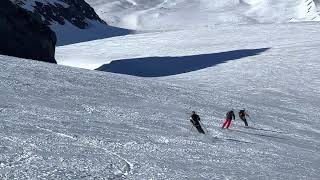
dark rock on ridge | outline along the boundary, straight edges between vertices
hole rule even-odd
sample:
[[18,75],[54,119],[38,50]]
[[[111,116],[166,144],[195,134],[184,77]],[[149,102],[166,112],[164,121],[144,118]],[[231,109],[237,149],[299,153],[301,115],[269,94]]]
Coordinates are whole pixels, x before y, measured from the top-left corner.
[[43,61],[45,62],[56,63],[55,58],[54,59],[56,41],[57,41],[55,33],[46,25],[42,22],[40,18],[30,13],[9,1],[10,0],[1,0],[0,3],[0,54]]

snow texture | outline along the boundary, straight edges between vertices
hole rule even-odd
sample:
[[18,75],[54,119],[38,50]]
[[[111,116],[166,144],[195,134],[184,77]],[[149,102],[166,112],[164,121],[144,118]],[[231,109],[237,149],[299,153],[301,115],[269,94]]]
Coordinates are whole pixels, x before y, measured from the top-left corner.
[[320,1],[306,0],[220,0],[129,0],[86,0],[96,11],[99,16],[111,25],[132,29],[141,30],[159,30],[178,29],[193,28],[201,26],[208,26],[226,24],[243,24],[266,23],[298,22],[305,21],[320,21],[317,5]]
[[[101,72],[50,64],[4,56],[0,56],[0,179],[7,179],[315,179],[320,179],[320,131],[319,114],[320,100],[319,25],[315,23],[295,23],[291,24],[273,24],[211,27],[176,31],[138,34],[59,47],[57,49],[57,60],[61,64],[93,69],[116,60],[123,65],[141,64],[151,62],[157,57],[155,62],[159,64],[173,61],[187,65],[187,73],[180,71],[145,78],[138,74],[130,76],[117,73]],[[228,131],[220,128],[226,112],[232,108],[236,110],[245,107],[252,118],[248,121],[251,128],[244,128],[241,120],[237,119]],[[201,135],[197,133],[188,120],[191,110],[195,110],[200,116],[207,135]],[[190,69],[189,62],[196,63],[195,69]],[[160,68],[154,72],[166,71]]]

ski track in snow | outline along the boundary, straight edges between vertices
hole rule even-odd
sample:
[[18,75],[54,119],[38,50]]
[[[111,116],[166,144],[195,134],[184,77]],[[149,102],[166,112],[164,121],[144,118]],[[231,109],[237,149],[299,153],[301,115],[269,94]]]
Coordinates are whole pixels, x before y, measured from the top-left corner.
[[69,135],[62,133],[56,132],[52,130],[44,128],[42,128],[38,126],[35,127],[37,128],[48,132],[64,137],[69,138],[75,140],[77,139]]
[[[94,147],[102,149],[107,153],[111,155],[116,157],[125,162],[125,164],[124,166],[119,168],[119,173],[117,173],[118,176],[120,172],[121,175],[127,176],[133,168],[133,165],[129,161],[122,157],[117,154],[110,151],[105,148],[101,147],[96,144],[91,142],[87,142],[83,140],[80,142],[82,142],[91,146],[92,147]],[[64,137],[69,138],[73,140],[78,140],[77,138],[70,135],[68,135],[64,133],[55,132],[55,131],[48,129],[37,126],[35,127],[45,131]],[[7,138],[10,140],[12,139]]]
[[102,149],[109,154],[110,154],[118,158],[123,161],[125,165],[122,167],[118,168],[118,169],[120,173],[120,174],[125,176],[129,175],[130,171],[134,170],[133,169],[133,164],[124,158],[117,154],[110,151],[105,148],[98,146],[97,145],[90,142],[88,142],[89,145],[93,147],[100,148]]

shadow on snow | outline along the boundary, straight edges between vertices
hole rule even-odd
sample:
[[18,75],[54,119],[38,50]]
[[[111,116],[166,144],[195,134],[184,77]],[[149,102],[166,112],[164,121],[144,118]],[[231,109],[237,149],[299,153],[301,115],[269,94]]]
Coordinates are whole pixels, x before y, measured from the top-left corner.
[[142,77],[158,77],[174,75],[195,71],[214,66],[221,63],[246,57],[258,55],[268,50],[270,48],[261,48],[259,49],[244,49],[224,52],[209,54],[204,54],[188,56],[174,57],[146,57],[142,58],[126,59],[113,61],[109,64],[105,64],[95,70],[131,75]]
[[57,36],[57,42],[56,46],[63,46],[73,44],[90,41],[102,39],[115,37],[118,36],[123,36],[135,33],[135,31],[131,30],[114,27],[107,25],[102,24],[101,27],[92,27],[88,29],[71,29],[71,30],[66,28],[54,29],[55,32]]

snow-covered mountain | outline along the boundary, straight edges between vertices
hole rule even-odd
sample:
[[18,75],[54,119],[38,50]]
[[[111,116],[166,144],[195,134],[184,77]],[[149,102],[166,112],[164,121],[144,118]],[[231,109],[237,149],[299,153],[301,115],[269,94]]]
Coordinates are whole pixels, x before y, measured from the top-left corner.
[[94,9],[89,6],[84,0],[10,0],[13,2],[23,8],[33,13],[37,16],[41,18],[45,24],[49,25],[56,34],[58,38],[58,45],[62,45],[85,41],[110,37],[120,35],[126,35],[129,31],[124,29],[112,27],[99,18],[99,16],[95,13]]
[[[25,60],[0,55],[0,179],[7,179],[257,179],[306,179],[316,180],[320,178],[320,125],[319,121],[320,93],[320,73],[319,52],[320,40],[318,23],[292,23],[288,24],[274,24],[231,26],[139,34],[81,43],[57,48],[57,60],[73,66],[71,59],[78,64],[100,65],[112,60],[107,73],[38,62],[31,63]],[[251,128],[244,128],[243,122],[237,117],[229,130],[222,130],[221,125],[226,112],[232,108],[236,109],[246,108],[251,116],[248,120]],[[204,128],[208,131],[206,135],[199,135],[192,127],[188,118],[192,109],[200,115]],[[117,67],[125,67],[118,71]]]
[[214,0],[142,0],[86,0],[106,22],[116,26],[142,30],[151,29],[179,29],[192,28],[202,26],[209,26],[221,24],[275,23],[295,21],[319,21],[320,19],[315,2],[319,4],[319,1],[307,0],[220,0],[222,1]]

